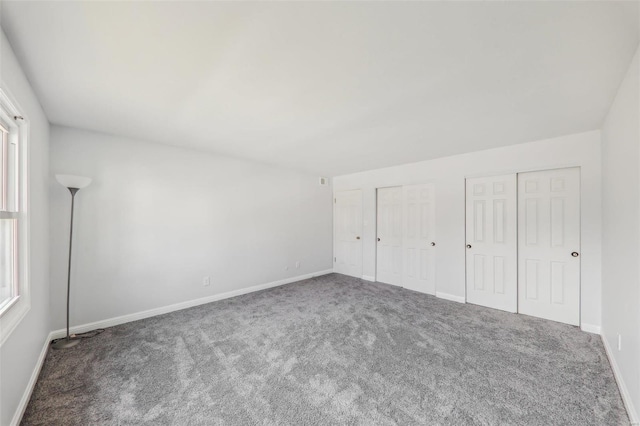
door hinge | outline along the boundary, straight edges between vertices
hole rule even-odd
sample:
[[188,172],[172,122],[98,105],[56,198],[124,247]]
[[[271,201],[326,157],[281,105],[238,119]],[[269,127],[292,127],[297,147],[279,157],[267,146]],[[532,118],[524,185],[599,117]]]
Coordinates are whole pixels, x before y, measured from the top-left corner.
[[334,198],[334,204],[337,204],[337,198]]
[[337,258],[335,256],[334,258],[334,262],[337,262]]

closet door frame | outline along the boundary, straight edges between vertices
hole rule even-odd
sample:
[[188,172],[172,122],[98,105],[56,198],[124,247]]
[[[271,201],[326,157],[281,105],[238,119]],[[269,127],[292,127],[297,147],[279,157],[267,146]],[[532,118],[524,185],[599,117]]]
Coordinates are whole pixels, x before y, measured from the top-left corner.
[[[423,183],[403,185],[403,215],[402,219],[403,233],[403,287],[408,289],[426,294],[435,295],[437,291],[436,278],[437,261],[436,257],[437,253],[436,242],[437,237],[436,220],[436,186],[433,181]],[[415,205],[412,210],[412,200]],[[424,203],[426,194],[426,208]],[[415,268],[411,270],[412,264]],[[426,227],[428,232],[424,232]]]
[[[582,217],[581,212],[581,167],[573,167],[525,172],[521,175],[541,173],[557,174],[549,179],[547,188],[539,192],[537,179],[534,192],[524,191],[518,198],[518,228],[525,230],[518,240],[518,262],[519,266],[518,293],[518,313],[551,320],[576,326],[580,326],[581,314],[582,267],[581,254]],[[546,241],[542,251],[527,246],[528,230],[528,222],[519,220],[527,214],[527,207],[520,209],[520,205],[536,199],[536,216],[541,213],[549,218],[547,232],[539,232],[536,225],[534,235],[535,239],[534,246],[538,244],[538,235],[542,241]],[[530,291],[527,286],[528,272],[525,266],[530,259],[536,266],[534,275],[537,281],[539,267],[548,273],[540,275],[548,277],[542,280],[542,286],[533,286],[535,296],[532,303],[525,295]],[[532,181],[525,178],[521,181],[518,175],[518,190]],[[565,218],[577,216],[577,224],[568,222]],[[558,221],[553,218],[560,219],[562,232],[556,233]],[[542,291],[542,303],[537,301],[537,294]],[[566,183],[576,185],[565,192]],[[564,303],[565,295],[573,296],[566,299],[569,303]],[[526,194],[534,194],[531,198],[526,198]],[[533,257],[527,257],[526,252],[530,255],[533,250]],[[534,195],[543,194],[542,199]],[[541,201],[543,208],[537,207]],[[553,202],[560,200],[559,204]]]
[[[467,257],[469,254],[466,245],[468,239],[466,225],[467,217],[466,213],[467,207],[466,187],[468,179],[484,177],[488,177],[512,174],[516,174],[516,187],[518,182],[518,175],[525,173],[536,172],[549,171],[572,168],[578,168],[580,177],[579,182],[580,227],[579,234],[580,243],[577,249],[580,254],[581,262],[580,268],[579,297],[578,306],[579,304],[578,327],[582,328],[584,289],[582,278],[583,264],[582,260],[583,246],[583,208],[584,198],[582,192],[583,186],[582,182],[583,176],[582,164],[576,163],[567,163],[544,167],[537,167],[517,169],[504,169],[487,173],[477,173],[465,174],[463,186],[465,197],[464,205],[465,215],[464,219],[465,239],[465,247],[460,248],[465,251],[465,281],[464,290],[465,294],[464,299],[466,304],[471,302],[468,302],[466,273]],[[516,216],[516,238],[519,238],[518,232],[519,222]],[[518,249],[516,246],[516,260],[519,265]],[[516,188],[516,200],[518,200],[517,186]],[[519,305],[516,312],[519,313]],[[515,215],[518,216],[518,210]],[[518,292],[519,290],[519,282],[518,284]]]
[[[376,194],[375,205],[376,209],[375,222],[375,258],[376,262],[375,277],[376,282],[403,287],[404,282],[403,277],[404,264],[405,264],[403,245],[404,237],[404,210],[404,196],[403,185],[395,185],[376,188]],[[396,283],[392,283],[384,281],[379,281],[380,271],[379,265],[380,257],[379,249],[380,229],[379,223],[380,219],[380,191],[394,189],[399,190],[400,194],[400,222],[399,226],[400,232],[400,263],[401,263],[399,275]]]
[[[362,278],[364,255],[364,250],[362,237],[364,229],[363,222],[364,202],[363,191],[359,188],[335,191],[333,195],[333,255],[334,259],[333,264],[333,270],[334,272],[359,278]],[[343,270],[339,270],[339,265],[337,259],[339,256],[338,222],[337,218],[338,210],[337,201],[339,194],[348,193],[346,192],[359,193],[360,203],[360,207],[359,218],[357,219],[358,227],[356,231],[357,244],[359,245],[359,252],[357,256],[359,257],[359,266],[357,271],[351,271],[347,272]]]
[[[378,266],[377,268],[378,256],[378,245],[377,241],[378,235],[378,189],[395,188],[397,187],[402,188],[403,196],[402,202],[404,207],[404,189],[406,186],[423,185],[431,185],[432,195],[434,205],[433,209],[434,217],[433,219],[434,235],[437,231],[437,219],[435,202],[436,204],[436,194],[437,192],[435,180],[430,179],[418,182],[402,183],[378,186],[375,187],[375,207],[374,236],[375,244],[374,257],[376,266],[375,269],[375,275],[372,277],[374,282],[379,282],[377,274]],[[404,212],[403,210],[402,219],[402,224],[403,239],[404,237],[404,227],[405,223],[404,216]],[[404,263],[406,260],[404,257],[404,242],[403,244],[403,269],[402,276],[404,281]],[[437,275],[434,279],[434,285],[437,292]],[[399,285],[404,288],[404,282]],[[432,293],[424,293],[428,295]]]
[[508,173],[499,175],[470,177],[465,180],[465,300],[469,303],[513,313],[518,313],[518,250],[517,173]]

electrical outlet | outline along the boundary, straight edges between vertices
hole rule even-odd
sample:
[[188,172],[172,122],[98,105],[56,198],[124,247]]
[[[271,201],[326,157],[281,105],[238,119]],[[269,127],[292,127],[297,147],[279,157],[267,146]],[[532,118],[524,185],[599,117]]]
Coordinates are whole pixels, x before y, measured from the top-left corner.
[[622,349],[622,338],[621,334],[618,333],[618,351],[621,351]]
[[203,282],[203,286],[205,286],[205,287],[210,285],[210,278],[211,277],[207,276],[205,278],[204,276]]
[[297,268],[295,269],[299,269],[300,265],[300,261],[296,261],[295,267]]

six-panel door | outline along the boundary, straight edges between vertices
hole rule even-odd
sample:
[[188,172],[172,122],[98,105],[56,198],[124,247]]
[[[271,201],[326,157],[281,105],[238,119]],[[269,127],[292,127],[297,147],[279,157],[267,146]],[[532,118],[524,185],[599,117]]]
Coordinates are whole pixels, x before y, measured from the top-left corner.
[[390,187],[377,189],[377,256],[376,281],[399,286],[402,286],[403,254],[402,248],[403,242],[403,215],[402,206],[403,191],[402,187]]
[[[580,323],[580,168],[571,168],[466,179],[466,301],[472,303],[512,312],[521,313],[575,325]],[[378,189],[377,248],[377,280],[431,294],[435,294],[435,218],[433,183]],[[336,272],[359,277],[362,273],[362,195],[360,190],[337,192],[335,210]]]
[[523,173],[518,175],[519,253],[519,312],[525,314],[579,326],[580,275],[580,168],[563,169]]
[[354,190],[350,191],[340,191],[335,193],[335,220],[334,224],[335,246],[334,263],[336,272],[360,278],[362,277],[362,196],[361,190]]
[[436,248],[435,235],[435,207],[434,184],[421,184],[403,186],[403,214],[404,218],[403,235],[404,270],[403,279],[403,286],[409,289],[429,294],[435,294],[435,252]]
[[517,312],[517,227],[516,174],[466,179],[466,186],[466,298],[467,302],[512,312]]

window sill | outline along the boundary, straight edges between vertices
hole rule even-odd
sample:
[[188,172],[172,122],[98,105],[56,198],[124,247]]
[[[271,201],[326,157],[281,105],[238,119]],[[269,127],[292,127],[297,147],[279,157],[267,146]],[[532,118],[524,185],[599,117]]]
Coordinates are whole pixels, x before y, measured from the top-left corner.
[[30,310],[30,304],[27,299],[19,296],[12,300],[10,308],[6,306],[0,318],[0,347],[2,347],[12,333],[20,323]]
[[2,304],[0,304],[0,318],[2,318],[10,309],[13,306],[17,303],[20,298],[19,294],[18,296],[13,297],[6,302]]

